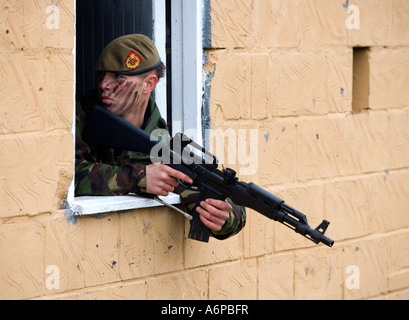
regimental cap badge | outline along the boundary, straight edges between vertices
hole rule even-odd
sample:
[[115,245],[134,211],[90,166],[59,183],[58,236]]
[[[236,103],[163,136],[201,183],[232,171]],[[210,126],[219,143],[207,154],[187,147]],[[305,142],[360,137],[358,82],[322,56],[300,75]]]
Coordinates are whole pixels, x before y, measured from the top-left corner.
[[135,71],[135,70],[143,60],[137,53],[132,50],[131,50],[125,60],[125,64],[131,71]]

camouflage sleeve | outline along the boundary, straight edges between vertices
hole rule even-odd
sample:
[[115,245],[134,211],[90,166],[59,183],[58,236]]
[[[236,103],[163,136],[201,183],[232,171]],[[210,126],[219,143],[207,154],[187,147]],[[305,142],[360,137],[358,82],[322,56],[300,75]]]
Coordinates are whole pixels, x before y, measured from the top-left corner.
[[146,192],[146,173],[145,166],[140,164],[132,164],[121,166],[110,165],[95,161],[91,158],[89,146],[77,135],[76,140],[75,167],[75,192],[76,196],[87,195],[98,195],[102,196],[117,195],[123,195],[131,192],[140,194]]
[[246,223],[246,208],[244,207],[235,205],[230,198],[225,201],[229,202],[232,207],[229,218],[224,225],[221,230],[217,232],[213,231],[211,233],[216,239],[223,240],[228,238],[236,234],[243,229]]
[[75,157],[75,196],[93,195],[104,196],[119,195],[123,195],[131,192],[136,193],[143,193],[146,189],[146,175],[145,166],[138,164],[131,164],[120,166],[105,164],[100,161],[92,154],[90,146],[82,139],[82,134],[85,130],[85,127],[87,115],[85,110],[78,102],[76,110],[76,134]]
[[[224,240],[231,237],[235,235],[243,229],[246,223],[246,208],[244,207],[235,205],[229,197],[226,201],[229,202],[232,207],[229,218],[225,223],[221,230],[217,232],[211,230],[211,235],[215,238],[220,240]],[[177,187],[174,192],[180,195],[183,203],[187,212],[191,214],[196,206],[200,201],[200,192],[197,188],[188,190],[181,187]]]

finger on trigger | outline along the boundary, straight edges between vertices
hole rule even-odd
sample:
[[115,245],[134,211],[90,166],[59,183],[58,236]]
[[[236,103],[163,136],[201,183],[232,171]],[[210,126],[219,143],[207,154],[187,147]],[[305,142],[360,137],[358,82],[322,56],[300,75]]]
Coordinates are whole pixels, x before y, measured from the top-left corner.
[[172,170],[168,173],[173,177],[188,183],[191,184],[193,183],[193,180],[188,176],[180,171],[170,168]]

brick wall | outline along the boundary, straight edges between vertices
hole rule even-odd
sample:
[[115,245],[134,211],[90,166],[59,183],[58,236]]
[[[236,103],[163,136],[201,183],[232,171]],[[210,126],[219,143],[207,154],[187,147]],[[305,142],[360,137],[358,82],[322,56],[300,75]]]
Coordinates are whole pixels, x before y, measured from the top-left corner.
[[[2,1],[0,3],[0,92],[2,99],[0,107],[0,252],[2,257],[0,263],[0,299],[14,299],[38,297],[46,294],[45,290],[46,266],[51,264],[47,256],[56,254],[50,251],[50,236],[48,231],[55,221],[61,220],[64,215],[60,209],[72,178],[74,154],[72,137],[74,65],[74,12],[74,1],[58,1],[58,8],[52,6],[56,1]],[[59,26],[54,18],[59,9]]]
[[[242,178],[254,181],[307,214],[310,224],[315,227],[324,218],[331,222],[326,234],[336,241],[334,247],[315,246],[279,224],[271,223],[255,212],[250,212],[247,228],[243,233],[242,255],[230,272],[232,280],[220,281],[220,290],[233,295],[243,276],[235,270],[237,265],[246,266],[242,271],[249,274],[250,283],[241,287],[251,298],[268,299],[318,299],[409,298],[409,278],[407,246],[409,235],[408,205],[405,200],[409,194],[409,132],[407,128],[409,108],[408,86],[409,82],[409,36],[405,29],[409,24],[409,6],[407,1],[327,1],[323,0],[269,1],[227,1],[212,1],[212,47],[206,50],[208,57],[207,72],[214,72],[211,95],[211,115],[213,128],[255,128],[259,130],[258,151],[258,169],[255,175]],[[368,103],[357,110],[353,109],[354,91],[364,90],[365,80],[369,87],[366,92]],[[364,47],[369,70],[363,71],[357,56],[355,47]],[[358,11],[360,20],[353,19]]]
[[[211,0],[211,46],[205,50],[208,59],[204,71],[212,73],[210,103],[212,129],[257,130],[257,169],[241,176],[242,180],[253,181],[282,198],[290,205],[307,214],[310,224],[315,227],[324,218],[332,222],[326,234],[336,241],[334,247],[316,246],[283,226],[249,210],[247,226],[240,234],[224,242],[213,240],[206,245],[185,238],[188,222],[167,209],[159,208],[107,214],[87,218],[69,219],[61,207],[72,178],[74,151],[72,136],[74,61],[74,1],[0,1],[0,92],[3,98],[0,108],[0,143],[2,154],[0,161],[0,299],[11,299],[358,299],[409,298],[409,220],[407,200],[409,196],[409,53],[409,3],[405,0],[328,1],[324,0]],[[369,88],[369,98],[362,108],[353,108],[356,90],[365,90],[365,82]],[[47,8],[55,3],[59,6],[60,26],[55,30]],[[253,146],[248,142],[233,167],[239,171],[247,166],[239,161],[249,155]],[[347,29],[346,21],[355,27],[354,10],[346,11],[346,4],[357,6],[360,12],[359,29]],[[355,47],[363,47],[369,68],[362,67]]]

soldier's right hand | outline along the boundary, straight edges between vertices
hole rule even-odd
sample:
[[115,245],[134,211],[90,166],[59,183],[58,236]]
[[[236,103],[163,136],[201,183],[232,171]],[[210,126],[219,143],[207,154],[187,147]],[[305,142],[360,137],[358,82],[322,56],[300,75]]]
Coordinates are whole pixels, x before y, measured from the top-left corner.
[[179,184],[178,180],[184,181],[189,184],[193,183],[192,179],[188,176],[183,173],[172,168],[166,165],[159,163],[154,164],[146,166],[146,177],[147,181],[146,192],[149,193],[162,196],[168,196],[169,193],[174,191],[174,190]]

